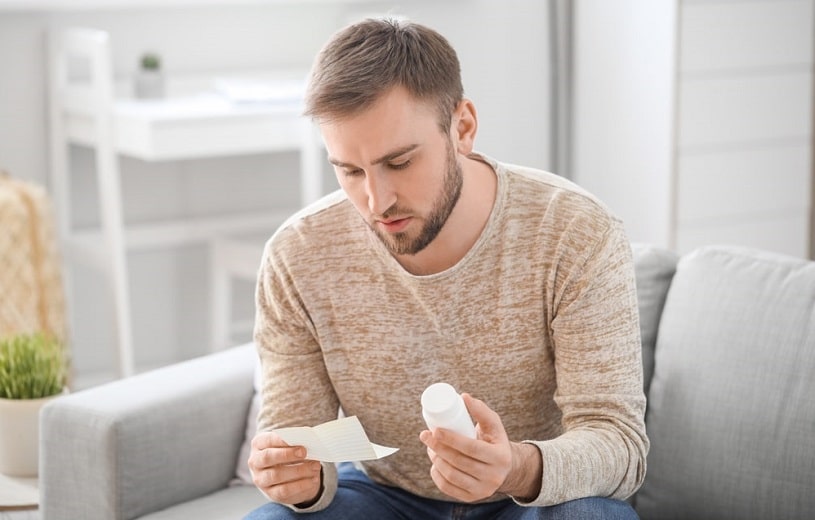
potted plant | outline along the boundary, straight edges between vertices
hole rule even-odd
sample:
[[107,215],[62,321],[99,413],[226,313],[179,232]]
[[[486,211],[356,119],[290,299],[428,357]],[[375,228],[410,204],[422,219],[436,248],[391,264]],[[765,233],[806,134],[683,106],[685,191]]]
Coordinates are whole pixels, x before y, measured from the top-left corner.
[[137,98],[145,99],[160,98],[164,97],[165,91],[165,85],[164,78],[161,66],[161,59],[158,54],[151,52],[147,52],[142,55],[140,61],[140,68],[136,76],[135,85],[135,93]]
[[0,436],[0,473],[20,477],[35,477],[38,471],[39,412],[42,406],[65,391],[68,368],[65,350],[61,342],[49,336],[37,333],[16,335],[0,340]]

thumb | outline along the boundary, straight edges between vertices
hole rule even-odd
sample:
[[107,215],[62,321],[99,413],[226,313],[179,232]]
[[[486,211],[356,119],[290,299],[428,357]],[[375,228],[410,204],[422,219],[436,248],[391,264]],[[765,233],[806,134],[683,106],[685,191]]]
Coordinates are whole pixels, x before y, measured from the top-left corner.
[[462,396],[466,407],[472,418],[477,424],[477,428],[480,438],[488,442],[505,439],[506,435],[505,429],[499,415],[491,409],[482,401],[473,397],[467,393],[463,393]]

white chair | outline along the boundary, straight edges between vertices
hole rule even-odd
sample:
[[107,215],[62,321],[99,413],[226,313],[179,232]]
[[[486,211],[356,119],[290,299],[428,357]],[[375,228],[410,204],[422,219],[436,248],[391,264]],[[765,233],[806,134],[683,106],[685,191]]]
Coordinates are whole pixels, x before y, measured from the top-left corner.
[[235,335],[251,332],[253,321],[240,320],[233,317],[234,289],[235,280],[255,281],[260,266],[263,249],[263,240],[258,240],[225,238],[213,241],[210,272],[212,292],[211,330],[212,344],[210,349],[214,352],[235,345],[238,340]]

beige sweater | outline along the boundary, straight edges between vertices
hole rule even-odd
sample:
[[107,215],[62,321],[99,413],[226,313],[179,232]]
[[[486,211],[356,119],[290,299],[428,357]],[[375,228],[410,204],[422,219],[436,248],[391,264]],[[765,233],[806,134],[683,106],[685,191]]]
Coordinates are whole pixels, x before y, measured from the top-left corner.
[[[364,470],[375,481],[427,497],[451,500],[436,488],[429,475],[430,463],[418,434],[426,428],[421,415],[420,394],[430,384],[441,380],[484,401],[499,414],[511,440],[532,442],[542,451],[543,469],[540,495],[528,505],[549,505],[585,496],[627,497],[638,488],[645,474],[648,441],[645,431],[639,327],[631,252],[620,221],[592,196],[554,174],[484,160],[495,169],[498,179],[496,203],[481,237],[457,266],[430,276],[409,275],[387,251],[340,191],[293,215],[268,242],[259,274],[255,336],[264,373],[259,430],[317,424],[337,418],[338,408],[359,418],[373,443],[401,448],[395,455],[363,463]],[[324,463],[324,494],[310,510],[326,508],[337,488],[336,468]]]

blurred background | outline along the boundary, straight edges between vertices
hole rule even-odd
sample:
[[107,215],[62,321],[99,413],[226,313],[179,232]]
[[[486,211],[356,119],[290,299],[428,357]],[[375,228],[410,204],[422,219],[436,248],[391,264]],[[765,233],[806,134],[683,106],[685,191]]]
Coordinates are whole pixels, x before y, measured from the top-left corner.
[[[734,243],[801,257],[813,257],[812,89],[813,0],[406,0],[401,2],[338,0],[0,0],[0,169],[53,191],[54,150],[64,147],[74,228],[98,228],[100,209],[95,147],[53,140],[54,75],[49,70],[49,35],[66,28],[94,28],[109,35],[110,75],[119,99],[130,98],[143,54],[157,53],[166,81],[189,76],[237,77],[245,71],[307,71],[322,44],[340,27],[366,16],[401,16],[431,26],[447,37],[459,53],[466,95],[476,103],[480,125],[476,149],[499,160],[545,169],[572,179],[605,201],[625,221],[631,241],[651,243],[683,253],[709,243]],[[250,340],[254,301],[251,275],[230,276],[215,259],[213,239],[160,241],[126,251],[134,371],[142,371]],[[120,181],[125,225],[206,218],[211,223],[229,215],[269,209],[286,216],[304,204],[301,155],[297,150],[190,155],[170,160],[145,160],[136,154],[116,153]],[[72,355],[78,388],[123,376],[117,319],[110,281],[97,269],[65,261]],[[262,243],[281,222],[273,219],[232,235],[243,245],[241,261],[259,263]],[[337,189],[333,174],[322,155],[318,164],[320,194]],[[150,107],[173,99],[172,91],[162,99],[128,105],[134,118],[149,119]],[[227,311],[213,302],[219,277],[228,281]],[[214,320],[229,321],[229,336],[215,338]]]

